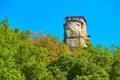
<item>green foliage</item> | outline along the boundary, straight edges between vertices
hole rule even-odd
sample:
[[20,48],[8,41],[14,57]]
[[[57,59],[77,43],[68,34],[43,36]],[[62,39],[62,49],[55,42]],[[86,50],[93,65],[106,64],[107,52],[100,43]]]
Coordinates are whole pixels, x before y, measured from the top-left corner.
[[7,18],[2,22],[0,22],[0,65],[1,63],[0,68],[0,80],[24,80],[26,79],[24,75],[24,73],[23,75],[20,69],[17,65],[15,61],[14,55],[16,54],[17,50],[16,46],[17,48],[16,42],[18,42],[16,34],[15,34],[10,30]]
[[87,69],[88,62],[86,58],[85,57],[81,57],[77,59],[76,60],[74,63],[74,64],[69,72],[68,79],[70,80],[74,79],[74,77],[78,75],[81,76],[85,75],[85,73]]
[[39,35],[35,33],[33,34],[28,30],[21,32],[18,28],[12,29],[10,29],[8,21],[8,20],[7,16],[4,21],[0,22],[0,80],[120,80],[120,46],[113,45],[112,48],[106,47],[102,47],[102,44],[98,44],[97,47],[93,46],[92,43],[88,43],[88,48],[82,48],[79,44],[77,47],[74,51],[70,51],[69,47],[58,38],[60,37],[55,37],[49,34],[47,36],[42,33],[41,32],[39,37]]
[[119,80],[120,78],[120,47],[119,46],[115,46],[114,49],[114,56],[113,60],[112,69],[110,73],[110,78],[114,80]]

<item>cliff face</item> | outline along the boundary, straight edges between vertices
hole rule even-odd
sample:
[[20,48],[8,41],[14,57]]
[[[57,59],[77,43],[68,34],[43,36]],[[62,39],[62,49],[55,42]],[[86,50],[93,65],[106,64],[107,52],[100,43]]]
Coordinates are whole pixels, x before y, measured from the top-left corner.
[[64,25],[64,42],[69,46],[71,50],[75,49],[75,47],[79,44],[81,44],[82,47],[87,47],[86,42],[86,40],[89,40],[89,38],[87,34],[86,27],[86,22],[84,18],[84,17],[79,16],[77,17],[71,16],[73,17],[66,17],[66,23]]

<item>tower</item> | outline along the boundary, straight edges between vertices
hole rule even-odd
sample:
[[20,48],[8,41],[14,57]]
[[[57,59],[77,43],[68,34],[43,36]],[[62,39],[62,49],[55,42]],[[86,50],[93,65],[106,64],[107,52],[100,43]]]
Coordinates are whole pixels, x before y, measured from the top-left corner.
[[69,46],[71,50],[74,50],[78,44],[81,44],[82,47],[87,47],[86,42],[88,40],[90,40],[90,37],[87,33],[86,28],[87,22],[83,16],[66,16],[65,19],[66,23],[65,21],[65,24],[63,24],[64,28],[64,42]]

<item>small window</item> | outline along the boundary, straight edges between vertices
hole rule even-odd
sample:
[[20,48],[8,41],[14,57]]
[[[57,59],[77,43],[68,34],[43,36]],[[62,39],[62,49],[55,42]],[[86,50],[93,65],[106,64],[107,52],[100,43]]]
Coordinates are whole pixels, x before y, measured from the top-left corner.
[[76,20],[79,20],[79,18],[76,18]]
[[72,18],[72,20],[75,20],[75,18]]
[[71,20],[69,17],[68,20]]

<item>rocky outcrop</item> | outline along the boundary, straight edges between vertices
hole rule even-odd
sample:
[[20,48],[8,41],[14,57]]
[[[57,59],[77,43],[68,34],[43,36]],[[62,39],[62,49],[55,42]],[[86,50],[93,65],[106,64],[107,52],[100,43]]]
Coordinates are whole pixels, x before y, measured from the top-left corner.
[[79,16],[75,17],[76,16],[72,16],[64,18],[66,19],[66,23],[64,25],[64,42],[69,46],[71,50],[75,49],[78,44],[81,44],[82,47],[87,47],[86,42],[86,40],[89,40],[89,38],[86,31],[86,19],[85,21],[84,17]]

